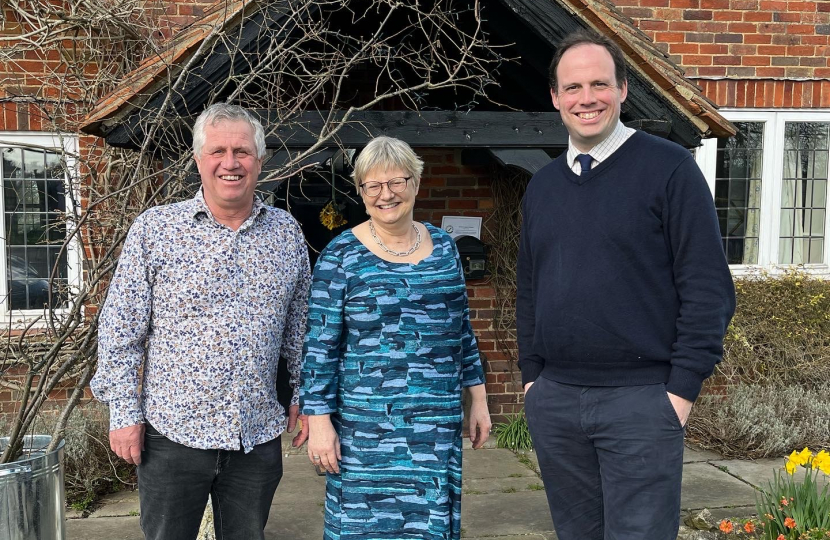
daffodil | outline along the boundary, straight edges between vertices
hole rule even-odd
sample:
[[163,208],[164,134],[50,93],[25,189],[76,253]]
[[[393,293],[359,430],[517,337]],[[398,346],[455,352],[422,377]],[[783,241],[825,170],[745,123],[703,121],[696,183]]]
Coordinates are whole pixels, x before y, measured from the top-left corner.
[[789,475],[793,475],[796,470],[798,466],[792,459],[788,459],[785,465],[786,471]]
[[788,459],[794,463],[798,466],[802,466],[807,464],[812,457],[812,452],[806,447],[800,452],[796,452],[795,450],[789,455]]

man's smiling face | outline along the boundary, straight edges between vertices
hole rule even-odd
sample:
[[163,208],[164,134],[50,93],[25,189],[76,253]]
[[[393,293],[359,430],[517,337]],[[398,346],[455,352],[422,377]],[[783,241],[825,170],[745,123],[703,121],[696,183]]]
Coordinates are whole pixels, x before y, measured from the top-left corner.
[[204,143],[199,156],[194,156],[201,176],[204,196],[209,208],[231,211],[250,209],[253,202],[254,192],[261,168],[262,160],[256,156],[256,148],[253,129],[246,121],[231,121],[225,120],[204,127]]
[[625,101],[627,94],[627,84],[625,80],[619,87],[616,80],[614,61],[606,49],[600,45],[590,44],[581,44],[568,49],[563,55],[557,67],[557,89],[551,89],[552,102],[559,111],[573,143],[582,153],[586,152],[607,138],[614,130],[620,115],[621,103]]

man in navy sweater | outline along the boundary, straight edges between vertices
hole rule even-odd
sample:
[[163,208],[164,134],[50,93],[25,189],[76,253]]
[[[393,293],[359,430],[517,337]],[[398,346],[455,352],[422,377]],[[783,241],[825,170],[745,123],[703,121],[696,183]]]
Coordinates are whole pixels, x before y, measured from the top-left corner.
[[712,195],[690,152],[673,143],[626,127],[620,121],[620,108],[627,95],[626,65],[621,49],[608,38],[580,31],[562,40],[550,66],[551,97],[570,135],[568,151],[533,176],[522,204],[523,221],[518,266],[517,327],[526,416],[538,457],[554,525],[560,540],[675,540],[679,524],[684,429],[687,418],[704,381],[722,358],[723,338],[735,306],[734,287],[723,251]]

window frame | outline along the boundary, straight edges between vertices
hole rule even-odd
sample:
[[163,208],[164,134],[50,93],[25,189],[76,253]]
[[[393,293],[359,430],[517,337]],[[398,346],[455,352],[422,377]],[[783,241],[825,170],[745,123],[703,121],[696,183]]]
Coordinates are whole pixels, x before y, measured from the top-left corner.
[[[802,264],[779,263],[779,246],[784,155],[785,123],[790,122],[815,122],[830,123],[830,109],[745,109],[723,108],[718,111],[728,120],[734,122],[764,122],[763,147],[758,260],[758,264],[731,264],[730,268],[735,276],[756,274],[760,269],[775,274],[780,274],[797,267],[809,273],[830,278],[830,204],[825,213],[824,251],[822,263]],[[703,140],[696,153],[696,160],[704,175],[713,197],[715,192],[717,153],[717,138]],[[830,191],[826,197],[830,201]]]
[[[78,177],[77,166],[78,137],[39,132],[0,131],[0,146],[5,147],[35,149],[60,153],[65,156],[68,171],[64,178],[64,191],[67,195],[65,203],[68,232],[74,229],[72,223],[76,215],[73,200],[79,200],[78,184],[71,179]],[[28,310],[13,310],[8,308],[8,255],[6,242],[5,217],[0,224],[0,248],[2,252],[0,259],[0,310],[0,333],[10,330],[18,330],[29,324],[32,320],[46,312],[42,309]],[[81,284],[82,274],[81,268],[82,262],[79,244],[75,238],[67,247],[67,282],[70,292],[68,301],[70,305],[64,308],[56,309],[52,312],[59,315],[68,312],[75,296],[73,292],[78,290]],[[0,195],[0,215],[5,216],[5,197]],[[35,324],[35,328],[46,326],[47,322],[43,318]],[[4,188],[4,178],[0,175],[0,187]]]

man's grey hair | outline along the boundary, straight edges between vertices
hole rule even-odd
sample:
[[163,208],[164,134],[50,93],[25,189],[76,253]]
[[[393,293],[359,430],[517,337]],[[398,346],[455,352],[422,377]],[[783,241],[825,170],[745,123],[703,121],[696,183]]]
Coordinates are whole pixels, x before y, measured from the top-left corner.
[[384,136],[379,136],[369,141],[356,159],[352,175],[356,188],[360,190],[359,186],[370,172],[375,169],[386,170],[393,167],[400,169],[414,180],[416,188],[419,184],[423,168],[423,162],[406,142],[395,138]]
[[264,130],[259,120],[248,111],[240,106],[222,102],[215,103],[204,110],[196,119],[193,129],[193,149],[194,155],[199,156],[205,141],[205,126],[214,126],[221,121],[245,121],[252,127],[254,134],[254,141],[256,148],[256,158],[263,159],[266,151]]

